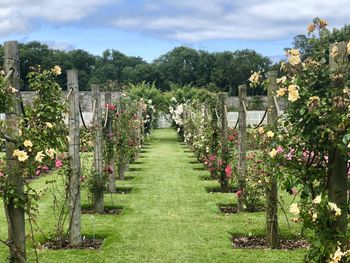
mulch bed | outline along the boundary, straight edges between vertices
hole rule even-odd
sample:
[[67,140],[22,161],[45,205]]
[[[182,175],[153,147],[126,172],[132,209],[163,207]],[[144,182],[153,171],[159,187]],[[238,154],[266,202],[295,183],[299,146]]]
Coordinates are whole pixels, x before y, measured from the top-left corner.
[[221,189],[221,187],[217,186],[215,187],[206,187],[206,191],[209,193],[236,193],[238,190],[238,188],[234,187],[227,189]]
[[[116,214],[114,215],[120,214],[123,208],[124,207],[118,206],[105,206],[104,209],[104,214]],[[94,209],[92,205],[88,205],[86,206],[82,205],[81,209],[81,213],[84,214],[95,214],[95,213]]]
[[[218,204],[219,209],[222,213],[226,214],[237,213],[238,211],[237,204]],[[247,208],[245,212],[249,212],[251,213],[265,211],[265,207],[262,205],[258,205],[260,206],[252,207]]]
[[[232,236],[232,242],[233,248],[240,249],[269,249],[269,248],[266,241],[264,237],[254,236]],[[289,238],[291,239],[281,239],[281,247],[280,249],[290,250],[302,248],[308,248],[309,244],[306,240]]]
[[45,244],[44,242],[43,247],[47,249],[58,250],[79,249],[86,249],[91,250],[100,249],[103,243],[104,239],[83,237],[83,238],[82,242],[80,246],[71,246],[68,239],[64,238],[61,238],[53,240],[48,240]]

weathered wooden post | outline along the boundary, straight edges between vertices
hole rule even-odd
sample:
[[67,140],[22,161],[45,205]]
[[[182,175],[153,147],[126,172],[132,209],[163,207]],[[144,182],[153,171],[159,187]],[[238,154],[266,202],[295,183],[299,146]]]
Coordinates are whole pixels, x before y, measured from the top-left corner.
[[[332,225],[332,230],[336,231],[340,233],[345,234],[347,230],[347,226],[348,222],[347,217],[348,217],[347,194],[348,181],[347,176],[347,168],[348,156],[343,152],[340,149],[337,145],[340,144],[344,134],[342,135],[339,134],[336,140],[340,140],[338,141],[330,142],[331,146],[328,154],[329,158],[328,168],[328,195],[329,201],[335,203],[341,210],[341,214]],[[334,46],[338,48],[338,53],[336,57],[329,56],[330,60],[330,66],[331,72],[337,72],[337,74],[340,70],[343,75],[343,80],[348,80],[347,79],[349,75],[348,71],[344,71],[348,63],[347,42],[341,42],[330,45],[330,53]],[[346,83],[344,81],[343,86],[338,83],[334,84],[341,88],[345,87]]]
[[237,194],[238,200],[238,211],[241,212],[245,210],[245,181],[247,170],[246,158],[247,150],[247,141],[246,120],[247,116],[246,105],[246,92],[247,88],[246,85],[240,85],[238,89],[239,101],[239,109],[238,116],[239,120],[238,143],[238,158],[239,156],[238,165],[238,190]]
[[[221,109],[220,108],[221,116],[221,154],[222,166],[226,168],[229,163],[229,157],[228,136],[228,129],[227,110],[227,106],[228,94],[226,93],[219,93],[219,97]],[[220,179],[221,189],[224,190],[228,190],[229,186],[229,181],[227,177],[225,169],[222,170]]]
[[74,69],[67,71],[67,89],[68,91],[72,90],[69,99],[69,153],[69,165],[70,169],[69,180],[68,192],[69,202],[69,214],[70,218],[69,233],[69,241],[72,246],[78,246],[82,243],[81,232],[81,212],[80,181],[81,171],[79,149],[80,151],[80,138],[79,115],[79,98],[78,75],[78,71]]
[[91,85],[92,97],[92,105],[94,105],[93,119],[94,139],[94,182],[95,182],[93,194],[94,208],[95,213],[100,213],[100,214],[104,213],[104,190],[105,184],[104,186],[103,161],[102,134],[102,119],[101,98],[100,91],[98,85]]
[[[278,192],[277,179],[274,174],[270,174],[270,180],[266,188],[266,240],[270,248],[279,248],[280,245],[278,229],[278,216],[277,212],[278,206]],[[275,104],[275,100],[274,98],[276,94],[277,84],[277,71],[269,71],[268,74],[268,91],[267,105],[268,109],[267,114],[267,123],[268,127],[274,127],[277,125],[278,109],[277,110],[278,105]]]
[[8,236],[10,256],[9,257],[9,262],[18,263],[22,263],[26,262],[25,229],[25,213],[23,205],[16,203],[16,200],[24,200],[24,179],[22,176],[22,170],[19,160],[12,154],[17,147],[15,142],[20,136],[20,131],[18,126],[20,117],[22,113],[19,101],[21,100],[19,95],[20,87],[19,56],[18,41],[9,41],[4,43],[4,67],[5,75],[9,76],[6,86],[8,88],[12,87],[17,90],[9,95],[9,102],[5,105],[6,125],[6,134],[15,141],[13,141],[6,141],[6,171],[7,175],[5,185],[3,191],[9,194],[4,196],[4,204],[8,227]]
[[115,168],[114,151],[114,147],[113,143],[110,142],[110,139],[113,135],[113,122],[112,113],[108,110],[107,106],[112,104],[111,96],[111,92],[109,91],[105,93],[105,99],[106,111],[108,111],[107,117],[107,121],[105,129],[105,138],[106,136],[105,146],[108,153],[107,154],[106,165],[107,163],[109,173],[108,188],[109,192],[114,193],[116,190],[115,181],[116,183]]

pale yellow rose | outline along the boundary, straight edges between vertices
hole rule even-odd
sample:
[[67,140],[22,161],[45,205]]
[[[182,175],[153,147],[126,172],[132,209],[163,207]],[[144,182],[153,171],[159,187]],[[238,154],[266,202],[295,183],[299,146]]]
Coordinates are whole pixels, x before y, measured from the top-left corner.
[[278,153],[276,149],[272,149],[269,153],[269,155],[271,158],[275,158],[275,157],[277,154]]
[[331,57],[334,58],[338,55],[338,47],[335,45],[333,46],[332,47],[330,54]]
[[341,214],[341,209],[337,207],[338,206],[334,203],[330,202],[328,202],[328,205],[330,210],[335,212],[335,216],[339,217]]
[[264,128],[262,127],[260,127],[256,130],[258,130],[259,134],[263,134],[264,132]]
[[55,154],[55,150],[52,148],[48,149],[45,150],[46,155],[50,157],[51,158],[53,158]]
[[267,137],[272,138],[274,137],[274,133],[272,131],[268,131],[266,134]]
[[288,62],[292,65],[294,66],[302,62],[301,61],[301,60],[299,56],[291,56],[288,58]]
[[14,149],[13,156],[13,157],[17,157],[20,162],[22,162],[26,161],[29,157],[25,151],[20,150],[16,149],[15,151]]
[[341,251],[340,247],[338,247],[333,256],[332,256],[330,261],[328,262],[331,263],[339,263],[344,255],[345,254]]
[[315,204],[320,204],[322,199],[321,195],[317,196],[316,196],[314,200],[311,202]]
[[297,203],[294,203],[290,205],[290,210],[289,208],[290,213],[295,214],[293,215],[298,215],[300,214],[300,210]]
[[49,129],[53,128],[54,125],[52,123],[48,122],[45,123],[45,124],[47,128],[51,128]]
[[54,66],[51,70],[52,73],[57,76],[61,74],[62,72],[60,66],[56,65],[57,66]]
[[23,144],[26,148],[27,147],[31,148],[33,145],[31,141],[29,140],[25,140]]
[[348,42],[346,48],[347,46],[347,53],[350,54],[350,41]]
[[36,154],[35,161],[39,162],[43,162],[42,161],[45,156],[43,153],[43,151],[40,151]]
[[292,102],[294,102],[298,100],[300,98],[298,90],[294,90],[296,91],[292,91],[288,93],[288,100]]
[[283,84],[287,81],[287,77],[285,76],[284,76],[280,78],[277,78],[277,84]]
[[277,96],[280,97],[284,96],[286,92],[286,89],[285,88],[281,88],[277,90]]
[[307,27],[307,31],[308,33],[312,33],[315,29],[315,24],[309,24]]

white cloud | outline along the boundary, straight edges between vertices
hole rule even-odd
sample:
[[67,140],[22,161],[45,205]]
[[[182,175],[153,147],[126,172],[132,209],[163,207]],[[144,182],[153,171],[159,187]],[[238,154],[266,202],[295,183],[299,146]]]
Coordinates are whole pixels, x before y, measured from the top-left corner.
[[0,0],[0,36],[4,36],[13,33],[25,33],[32,29],[33,26],[38,24],[37,20],[41,19],[45,22],[52,22],[60,24],[78,21],[89,16],[99,8],[110,4],[119,2],[120,1],[106,0],[86,0],[82,1],[64,0],[59,1],[49,0],[34,0],[30,1],[24,0]]
[[341,27],[347,22],[350,11],[348,0],[335,0],[331,1],[317,0],[295,0],[291,1],[283,0],[192,0],[180,1],[158,0],[129,1],[125,0],[83,0],[79,1],[69,0],[56,1],[52,0],[0,0],[0,36],[8,35],[12,32],[21,33],[26,33],[43,23],[50,23],[56,25],[69,25],[73,23],[78,24],[82,27],[98,26],[111,27],[127,31],[139,32],[145,35],[180,41],[185,43],[219,39],[236,40],[270,40],[288,38],[301,33],[306,33],[306,26],[317,16],[328,20],[331,26]]
[[126,30],[135,30],[148,34],[155,35],[184,42],[199,42],[205,40],[225,39],[236,40],[269,40],[287,38],[302,33],[306,33],[306,25],[311,22],[314,17],[320,17],[329,21],[331,26],[343,26],[348,20],[348,15],[350,11],[350,6],[347,0],[322,1],[318,0],[296,0],[292,1],[270,0],[263,1],[257,0],[205,0],[199,1],[195,0],[177,1],[158,0],[156,5],[153,1],[146,1],[152,8],[137,11],[129,14],[126,18],[129,23],[123,23],[123,18],[119,17],[114,23],[114,26]]

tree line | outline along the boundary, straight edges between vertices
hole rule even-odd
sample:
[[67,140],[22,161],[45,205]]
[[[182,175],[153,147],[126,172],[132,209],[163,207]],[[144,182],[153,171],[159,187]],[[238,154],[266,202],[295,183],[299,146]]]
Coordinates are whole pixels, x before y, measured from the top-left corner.
[[[90,84],[108,84],[114,89],[121,89],[130,83],[135,84],[142,82],[154,83],[156,87],[163,91],[170,90],[171,84],[184,85],[192,85],[198,87],[203,87],[213,91],[226,91],[233,95],[237,95],[237,87],[246,82],[253,71],[267,72],[272,62],[267,58],[252,50],[247,49],[243,50],[218,52],[212,53],[202,50],[197,50],[183,46],[177,47],[151,62],[145,61],[142,57],[128,56],[115,49],[107,49],[101,55],[94,55],[84,50],[79,49],[70,51],[65,51],[48,48],[48,45],[35,41],[19,44],[21,58],[20,65],[22,80],[22,90],[29,90],[27,74],[39,65],[43,68],[50,68],[56,65],[60,65],[63,71],[73,68],[78,69],[81,90],[89,90]],[[65,87],[67,82],[66,75],[62,74],[58,80],[61,87]],[[3,46],[0,46],[0,63],[3,63]],[[263,92],[256,89],[247,92],[253,95]]]

